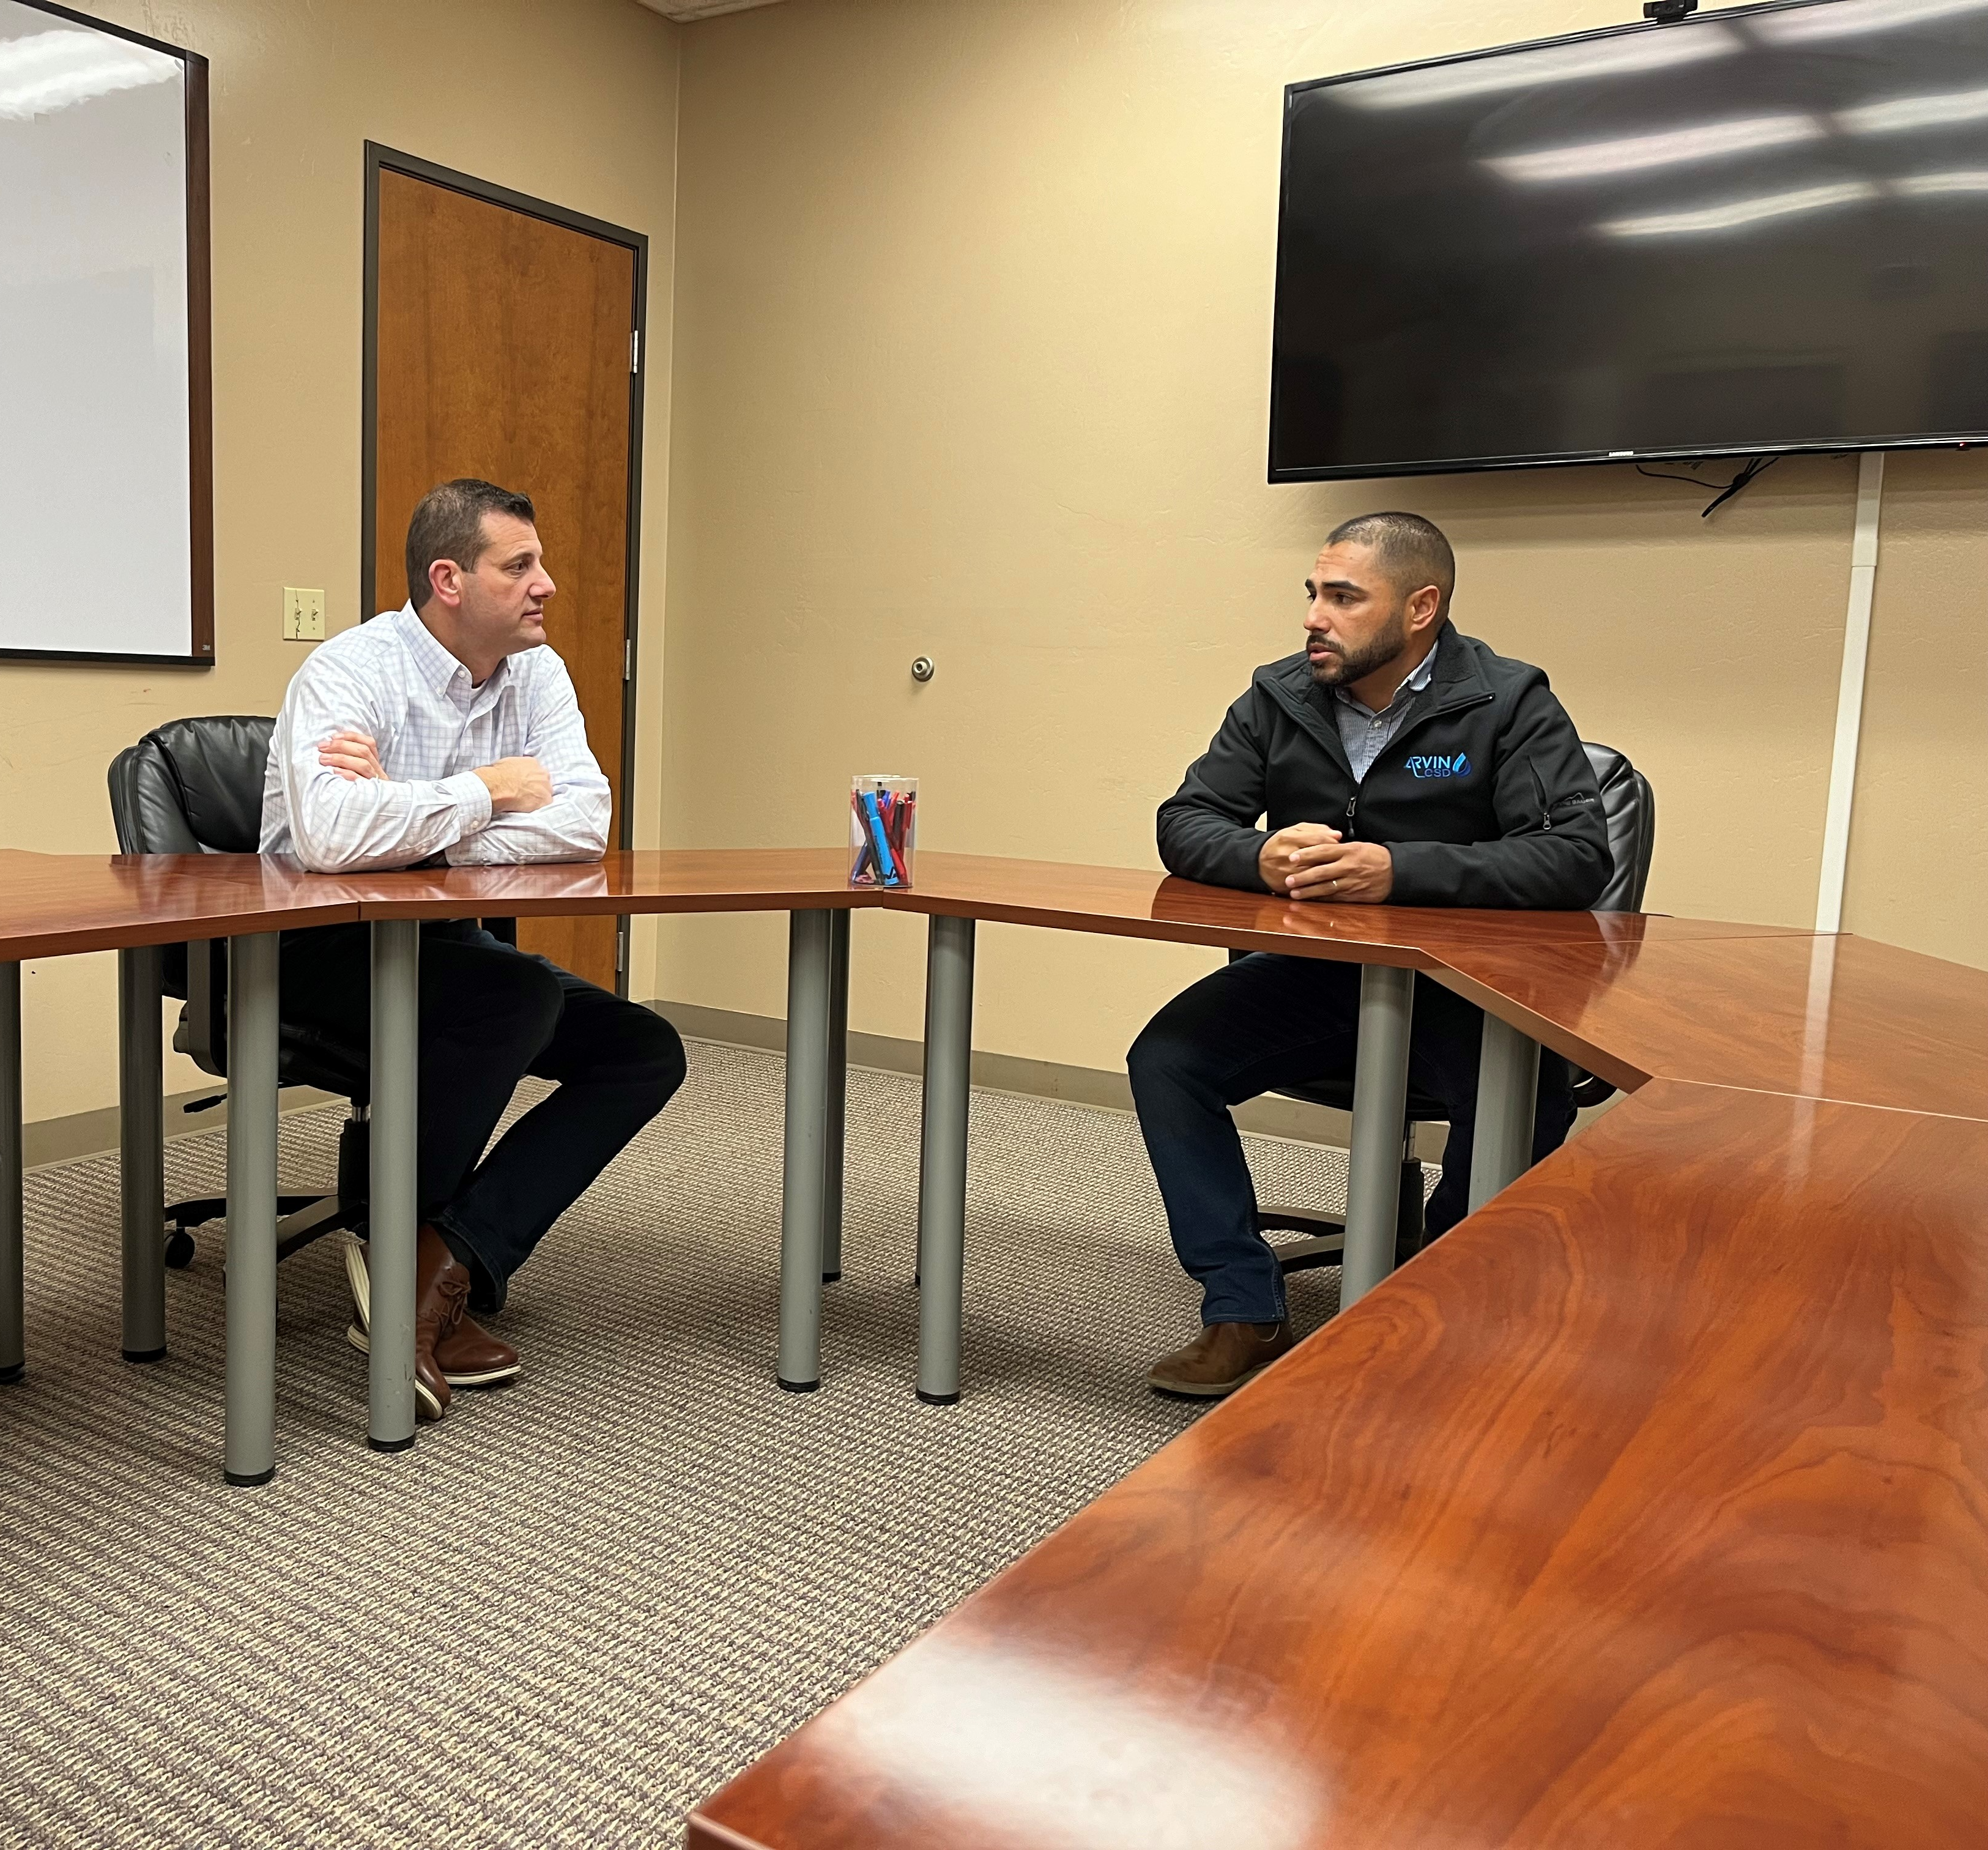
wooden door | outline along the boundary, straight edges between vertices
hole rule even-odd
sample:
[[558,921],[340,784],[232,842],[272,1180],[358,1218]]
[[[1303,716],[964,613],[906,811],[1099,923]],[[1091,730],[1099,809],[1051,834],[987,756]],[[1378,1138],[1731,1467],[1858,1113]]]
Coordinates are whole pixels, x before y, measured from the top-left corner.
[[[478,476],[531,495],[556,594],[547,607],[548,640],[572,673],[592,751],[614,791],[611,844],[621,842],[625,702],[632,661],[629,570],[636,398],[632,386],[640,265],[637,248],[383,164],[378,168],[373,368],[373,571],[367,612],[397,607],[407,596],[402,560],[412,507],[437,482]],[[609,989],[617,986],[620,922],[596,917],[520,921],[519,944]]]

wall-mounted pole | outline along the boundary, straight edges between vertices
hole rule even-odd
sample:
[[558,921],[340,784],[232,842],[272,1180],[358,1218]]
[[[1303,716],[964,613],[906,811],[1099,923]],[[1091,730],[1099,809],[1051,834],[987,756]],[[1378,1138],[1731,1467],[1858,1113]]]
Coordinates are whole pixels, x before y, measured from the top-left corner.
[[1878,544],[1885,461],[1883,452],[1866,452],[1860,458],[1858,496],[1848,607],[1816,920],[1817,932],[1833,934],[1841,928]]

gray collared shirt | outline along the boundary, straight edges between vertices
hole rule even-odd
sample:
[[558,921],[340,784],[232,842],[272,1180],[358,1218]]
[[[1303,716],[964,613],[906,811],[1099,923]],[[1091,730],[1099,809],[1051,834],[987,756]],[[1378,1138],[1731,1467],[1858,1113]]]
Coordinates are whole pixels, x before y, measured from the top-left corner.
[[1343,686],[1334,688],[1335,719],[1357,783],[1361,783],[1374,762],[1395,737],[1408,717],[1416,696],[1429,685],[1435,665],[1436,651],[1433,647],[1398,688],[1388,705],[1376,713]]

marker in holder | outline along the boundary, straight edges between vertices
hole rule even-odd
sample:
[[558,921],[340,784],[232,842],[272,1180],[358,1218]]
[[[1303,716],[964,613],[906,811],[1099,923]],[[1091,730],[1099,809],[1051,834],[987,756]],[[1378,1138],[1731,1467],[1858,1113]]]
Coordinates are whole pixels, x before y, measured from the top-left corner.
[[855,776],[852,780],[850,840],[851,855],[850,884],[859,887],[908,888],[912,884],[915,843],[918,783],[915,778],[876,775]]

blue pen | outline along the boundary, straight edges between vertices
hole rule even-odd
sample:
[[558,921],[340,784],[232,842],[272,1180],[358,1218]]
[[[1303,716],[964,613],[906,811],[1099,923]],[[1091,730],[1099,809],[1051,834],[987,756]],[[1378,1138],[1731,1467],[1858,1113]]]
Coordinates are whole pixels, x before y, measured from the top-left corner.
[[894,886],[903,884],[895,861],[891,854],[875,793],[865,792],[861,797],[880,874],[885,885]]

